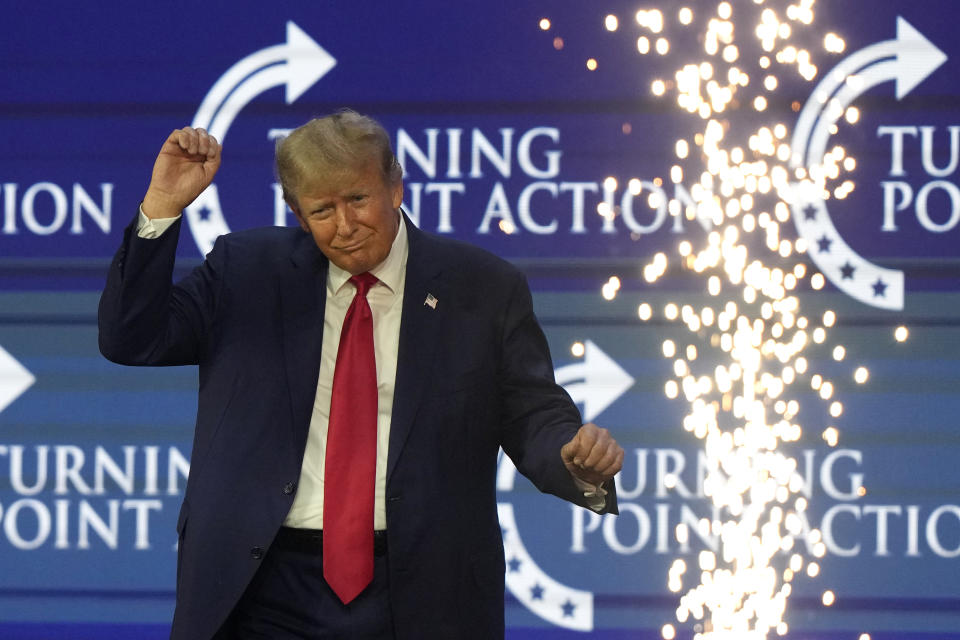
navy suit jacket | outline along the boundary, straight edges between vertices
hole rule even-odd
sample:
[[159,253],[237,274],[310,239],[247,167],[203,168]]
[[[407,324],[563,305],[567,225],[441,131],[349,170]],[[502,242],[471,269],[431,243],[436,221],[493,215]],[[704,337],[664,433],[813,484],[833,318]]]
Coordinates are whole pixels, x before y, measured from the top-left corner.
[[[495,479],[498,449],[502,447],[520,470],[542,490],[583,506],[584,500],[561,461],[560,450],[581,425],[579,411],[555,381],[546,341],[534,315],[526,280],[513,266],[479,249],[418,231],[408,220],[409,245],[389,446],[386,495],[390,596],[398,639],[448,638],[487,640],[503,637],[504,555],[496,508]],[[179,222],[157,240],[140,239],[131,224],[110,268],[99,311],[100,349],[111,361],[133,365],[199,365],[199,401],[189,477],[177,526],[179,537],[176,608],[171,638],[208,639],[216,632],[246,588],[290,508],[299,477],[318,379],[328,263],[309,235],[298,228],[267,228],[233,233],[219,238],[204,263],[178,284],[171,284]],[[616,512],[616,497],[611,490],[606,510]],[[425,304],[428,293],[438,300],[435,308]]]

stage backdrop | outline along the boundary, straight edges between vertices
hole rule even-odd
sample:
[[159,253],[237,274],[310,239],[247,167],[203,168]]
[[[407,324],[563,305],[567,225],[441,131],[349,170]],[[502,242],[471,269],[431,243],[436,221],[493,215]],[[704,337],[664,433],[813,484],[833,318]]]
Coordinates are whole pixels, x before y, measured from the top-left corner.
[[[538,494],[503,461],[497,489],[507,549],[507,621],[509,638],[655,638],[672,622],[682,638],[703,627],[674,620],[679,594],[668,589],[668,568],[680,557],[695,575],[700,551],[717,548],[717,537],[695,525],[710,514],[699,441],[681,427],[687,405],[664,395],[676,364],[663,356],[665,339],[685,348],[692,334],[663,317],[670,301],[700,309],[710,298],[707,281],[675,266],[679,244],[705,244],[710,222],[687,214],[701,173],[675,174],[679,140],[704,127],[677,105],[675,69],[709,58],[695,27],[733,15],[738,41],[749,42],[762,16],[755,2],[691,2],[692,27],[679,3],[598,2],[438,2],[135,3],[108,0],[92,3],[22,2],[5,7],[0,25],[0,573],[0,638],[161,638],[167,633],[174,600],[176,519],[188,471],[197,379],[195,368],[129,369],[106,362],[97,351],[96,305],[108,263],[145,190],[155,153],[171,130],[191,123],[211,129],[224,143],[222,170],[182,227],[178,274],[197,265],[216,237],[231,230],[294,223],[275,185],[271,161],[275,140],[309,118],[347,106],[382,120],[392,136],[405,172],[405,208],[420,228],[487,247],[526,271],[553,351],[557,375],[589,418],[612,430],[628,452],[619,482],[621,516],[601,518]],[[856,161],[842,165],[854,188],[780,227],[783,238],[806,240],[808,252],[792,259],[826,276],[822,287],[805,277],[796,292],[808,318],[837,313],[827,342],[809,354],[810,367],[831,378],[843,415],[832,416],[809,384],[791,392],[803,405],[803,436],[791,446],[809,505],[803,527],[819,530],[826,548],[818,576],[795,578],[786,616],[792,635],[805,638],[960,638],[960,424],[960,185],[960,42],[955,34],[960,8],[953,0],[821,2],[813,5],[813,26],[788,18],[788,1],[771,8],[802,37],[818,75],[804,81],[798,60],[768,60],[779,85],[762,110],[745,108],[759,91],[744,91],[721,119],[729,134],[768,123],[778,140],[790,141],[804,107],[834,68],[874,68],[873,83],[841,92],[845,119],[827,133]],[[674,262],[655,283],[642,270],[661,251]],[[798,539],[796,547],[813,558],[815,543]],[[852,377],[858,365],[870,371],[865,385]],[[678,542],[674,531],[688,523],[689,541]],[[637,312],[644,302],[653,310],[647,322]],[[902,343],[893,334],[900,325],[910,333]],[[763,56],[742,44],[740,56]]]

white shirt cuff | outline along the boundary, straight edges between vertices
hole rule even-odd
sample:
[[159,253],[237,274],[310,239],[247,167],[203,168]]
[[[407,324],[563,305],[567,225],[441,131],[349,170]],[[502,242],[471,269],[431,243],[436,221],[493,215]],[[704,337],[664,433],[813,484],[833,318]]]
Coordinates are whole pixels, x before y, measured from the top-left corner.
[[172,226],[181,216],[179,215],[172,218],[161,218],[153,219],[146,216],[143,211],[141,206],[139,212],[139,216],[137,228],[137,236],[144,239],[154,239],[158,238]]
[[607,491],[600,485],[594,485],[572,475],[574,482],[585,498],[587,498],[587,503],[590,509],[599,512],[606,506],[606,499]]

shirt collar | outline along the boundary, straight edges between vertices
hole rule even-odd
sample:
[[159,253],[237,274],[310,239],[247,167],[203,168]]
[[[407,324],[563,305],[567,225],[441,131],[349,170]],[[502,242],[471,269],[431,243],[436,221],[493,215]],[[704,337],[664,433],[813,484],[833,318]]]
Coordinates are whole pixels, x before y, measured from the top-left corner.
[[[378,265],[370,270],[371,274],[377,277],[380,282],[386,286],[395,294],[402,291],[408,254],[408,237],[403,216],[398,213],[399,220],[397,233],[394,239],[387,257]],[[349,272],[330,262],[327,281],[331,291],[337,293],[347,282],[351,276]]]

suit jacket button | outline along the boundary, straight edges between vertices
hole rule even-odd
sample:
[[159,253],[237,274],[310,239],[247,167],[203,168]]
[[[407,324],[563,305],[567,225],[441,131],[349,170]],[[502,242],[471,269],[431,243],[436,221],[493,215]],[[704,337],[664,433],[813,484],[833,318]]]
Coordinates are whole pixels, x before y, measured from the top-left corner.
[[296,486],[294,482],[289,482],[284,485],[283,490],[284,495],[290,495],[294,493]]
[[263,548],[259,546],[256,546],[251,549],[250,554],[251,558],[257,560],[261,559],[263,556]]

